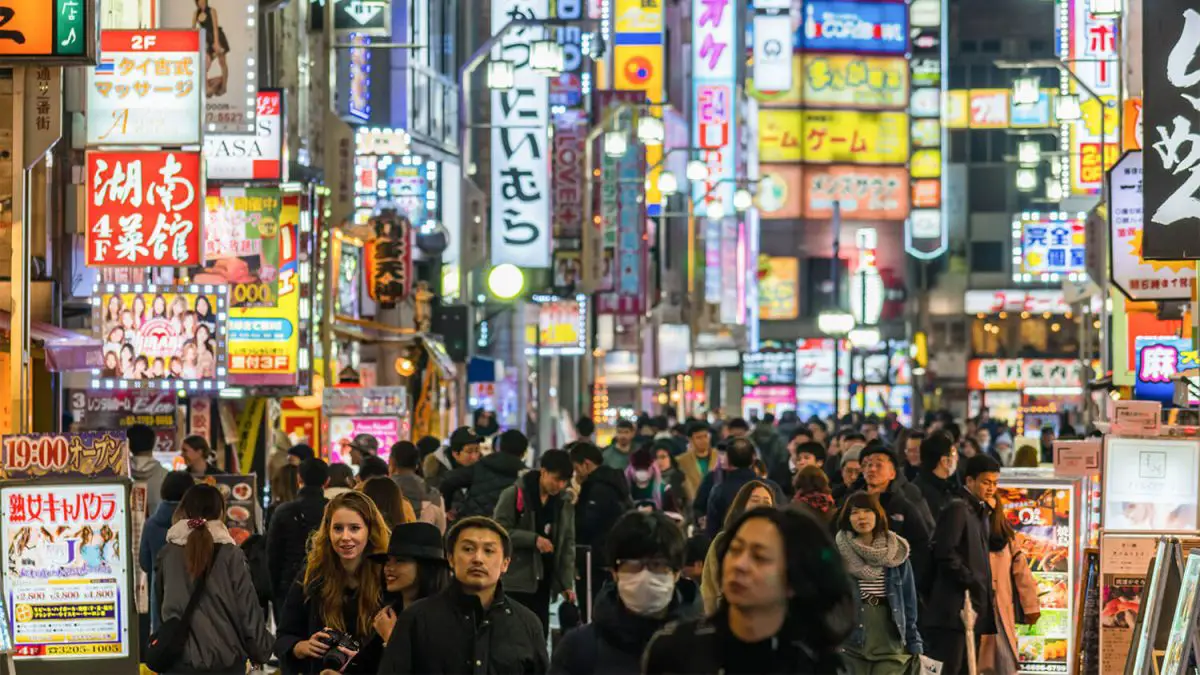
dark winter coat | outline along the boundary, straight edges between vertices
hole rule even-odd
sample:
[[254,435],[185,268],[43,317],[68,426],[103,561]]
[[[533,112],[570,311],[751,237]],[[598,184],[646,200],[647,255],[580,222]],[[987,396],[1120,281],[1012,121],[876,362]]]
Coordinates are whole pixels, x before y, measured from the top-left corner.
[[759,455],[769,471],[781,467],[787,467],[788,455],[787,444],[782,435],[770,424],[760,423],[755,426],[750,438],[758,450]]
[[[183,651],[171,672],[244,672],[247,659],[264,665],[271,656],[272,637],[265,625],[265,616],[257,601],[244,554],[234,545],[218,545],[212,568],[209,573],[203,594],[199,599],[191,621],[190,631]],[[196,583],[188,574],[183,546],[169,544],[163,547],[159,560],[159,573],[156,577],[162,600],[160,610],[164,620],[182,617]]]
[[550,574],[550,591],[552,596],[574,588],[576,569],[576,551],[574,505],[559,496],[549,497],[548,504],[554,511],[552,532],[549,538],[553,545],[553,569],[544,569],[543,556],[536,548],[537,537],[545,535],[537,530],[537,510],[541,506],[539,480],[541,472],[529,471],[501,494],[493,514],[494,519],[509,532],[512,543],[512,557],[504,578],[504,587],[515,593],[535,593],[541,580]]
[[[921,513],[905,496],[900,490],[896,482],[892,480],[887,490],[878,495],[880,503],[889,519],[889,529],[908,541],[910,546],[910,560],[917,583],[918,589],[925,588],[925,582],[931,570],[931,547],[932,531]],[[837,506],[840,511],[848,495],[861,490],[866,491],[866,481],[860,477],[839,500]]]
[[159,503],[158,507],[150,516],[144,524],[139,545],[139,566],[148,576],[148,586],[150,590],[150,608],[151,630],[155,631],[161,624],[161,617],[159,611],[159,599],[155,576],[155,563],[161,550],[166,544],[167,531],[171,527],[174,512],[179,502],[164,501]]
[[638,616],[628,611],[621,602],[616,586],[611,583],[605,586],[595,600],[593,622],[569,631],[554,648],[550,672],[556,675],[623,675],[639,672],[642,655],[654,634],[669,622],[689,620],[701,616],[703,607],[699,600],[699,591],[694,582],[681,578],[676,587],[675,597],[663,618]]
[[605,565],[604,544],[610,530],[617,519],[632,507],[629,485],[622,471],[606,466],[599,466],[592,471],[582,483],[575,507],[575,540],[577,545],[591,547],[593,566],[598,567]]
[[973,607],[979,618],[976,624],[976,636],[994,633],[992,585],[988,539],[988,507],[965,489],[960,489],[957,495],[942,511],[934,534],[932,551],[933,565],[926,602],[920,622],[923,627],[964,631],[961,615],[965,599],[964,592],[969,590]]
[[379,675],[441,675],[462,674],[478,675],[543,674],[549,669],[546,642],[541,623],[535,614],[518,603],[507,599],[499,585],[490,607],[484,609],[476,596],[465,594],[457,581],[452,581],[449,587],[440,593],[415,603],[400,615],[378,669]]
[[520,473],[528,468],[523,459],[501,452],[494,452],[468,467],[461,467],[452,471],[443,479],[439,490],[448,501],[462,489],[466,488],[466,497],[459,502],[455,501],[452,508],[449,501],[446,505],[447,512],[454,511],[456,520],[471,516],[492,516],[501,493],[513,484]]
[[960,485],[955,475],[946,479],[942,479],[928,471],[922,469],[917,477],[911,484],[919,489],[925,502],[931,513],[936,520],[949,502],[956,498]]
[[296,499],[279,505],[273,515],[267,535],[267,555],[272,576],[273,596],[277,605],[283,603],[293,582],[305,566],[307,555],[307,544],[310,534],[319,527],[327,501],[321,487],[302,487]]
[[[752,468],[726,470],[722,480],[711,489],[706,505],[706,531],[710,539],[723,529],[725,517],[737,494],[745,484],[753,480],[760,480]],[[763,480],[773,491],[776,504],[786,503],[782,489],[771,480]]]
[[936,520],[930,506],[926,504],[921,490],[907,479],[902,472],[898,470],[896,477],[892,482],[892,489],[901,493],[914,508],[926,524],[927,528],[932,531],[935,525]]
[[[726,672],[731,664],[723,663],[722,654],[727,643],[734,639],[729,630],[727,612],[720,611],[712,617],[670,623],[652,638],[643,657],[642,675],[715,675]],[[833,652],[818,653],[798,638],[787,639],[781,636],[773,640],[773,653],[770,667],[756,671],[765,674],[827,675],[842,672],[842,660]]]
[[[327,628],[328,624],[322,615],[319,598],[320,594],[319,582],[307,592],[301,581],[297,580],[289,588],[280,619],[273,651],[279,659],[282,672],[286,675],[304,674],[315,675],[321,671],[321,661],[317,659],[300,659],[295,656],[293,650],[296,644]],[[384,650],[382,640],[373,630],[369,636],[355,635],[362,648],[342,672],[349,674],[376,673]],[[347,626],[357,626],[357,596],[346,596],[343,603],[343,620]],[[380,607],[385,604],[382,597]]]

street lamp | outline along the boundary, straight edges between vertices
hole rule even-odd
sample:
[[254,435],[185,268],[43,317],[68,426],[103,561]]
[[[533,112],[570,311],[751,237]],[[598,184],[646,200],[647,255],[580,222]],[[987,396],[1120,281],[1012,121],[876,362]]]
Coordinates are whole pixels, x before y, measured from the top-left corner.
[[501,60],[495,60],[488,63],[487,78],[487,85],[490,90],[507,90],[512,89],[515,85],[515,69],[513,61]]
[[1073,122],[1082,119],[1082,114],[1080,98],[1078,94],[1061,94],[1056,98],[1055,111],[1055,116],[1058,122]]
[[657,189],[664,195],[675,195],[678,191],[678,181],[673,172],[665,171],[659,174],[657,182]]
[[1023,74],[1014,79],[1012,93],[1012,98],[1013,104],[1017,106],[1032,105],[1036,104],[1040,97],[1040,77],[1033,75]]
[[881,341],[881,334],[879,328],[875,326],[859,326],[851,330],[848,336],[851,343],[856,348],[863,349],[873,347]]
[[530,52],[529,61],[531,67],[534,71],[547,76],[557,76],[564,70],[565,58],[563,46],[554,40],[539,40],[532,43]]
[[662,120],[651,115],[641,115],[638,120],[637,131],[638,139],[643,145],[652,146],[658,146],[663,144],[665,137],[665,126]]
[[1046,199],[1053,202],[1061,201],[1063,197],[1062,185],[1061,180],[1054,178],[1045,178]]
[[620,158],[624,156],[628,149],[628,143],[625,131],[615,130],[604,132],[604,151],[606,155],[611,158]]
[[733,202],[734,207],[737,212],[743,212],[749,210],[753,205],[753,196],[747,188],[740,188],[734,193]]
[[1091,14],[1098,18],[1112,18],[1119,17],[1123,14],[1122,0],[1089,0],[1089,9]]
[[838,309],[840,310],[828,310],[820,312],[818,316],[818,327],[822,334],[837,339],[843,338],[853,330],[855,326],[855,319],[851,313]]
[[690,181],[701,181],[708,177],[708,167],[704,161],[693,159],[688,162],[686,166],[686,178]]
[[1039,163],[1041,151],[1040,143],[1035,140],[1030,140],[1026,141],[1021,141],[1018,145],[1018,161],[1022,166],[1035,165]]
[[487,277],[487,287],[497,299],[507,301],[512,300],[521,294],[525,284],[524,275],[520,268],[512,264],[506,263],[495,266],[491,269]]
[[1016,186],[1019,191],[1024,192],[1030,192],[1036,189],[1038,182],[1037,170],[1034,168],[1019,168],[1016,173]]
[[706,205],[706,210],[705,217],[711,220],[721,220],[726,216],[724,204],[719,200],[718,201],[714,201]]

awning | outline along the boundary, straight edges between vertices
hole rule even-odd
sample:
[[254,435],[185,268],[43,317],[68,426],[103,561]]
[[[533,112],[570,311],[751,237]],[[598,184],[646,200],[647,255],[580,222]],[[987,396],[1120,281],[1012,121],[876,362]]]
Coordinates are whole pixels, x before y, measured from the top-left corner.
[[[30,338],[43,346],[47,370],[53,372],[84,371],[102,367],[102,343],[100,339],[42,322],[30,321]],[[10,333],[11,314],[0,309],[0,331]]]

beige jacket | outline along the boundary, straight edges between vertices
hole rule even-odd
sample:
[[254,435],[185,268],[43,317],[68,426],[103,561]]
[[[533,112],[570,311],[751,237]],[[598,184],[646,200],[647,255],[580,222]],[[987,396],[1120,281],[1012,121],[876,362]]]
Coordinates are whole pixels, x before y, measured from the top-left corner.
[[[701,472],[698,460],[693,450],[689,450],[677,457],[677,464],[684,478],[683,486],[689,507],[694,502],[701,483],[705,474]],[[717,456],[715,450],[710,450],[709,459],[709,470],[714,469]]]
[[[1028,614],[1040,611],[1037,583],[1032,574],[1025,555],[1020,550],[1020,534],[1005,549],[989,553],[995,606],[999,618],[998,633],[993,636],[984,636],[981,640],[979,656],[979,672],[995,671],[995,640],[1001,638],[1000,629],[1007,640],[1014,656],[1018,653],[1015,626],[1014,590],[1019,598],[1023,611]],[[996,675],[1013,675],[1013,673],[1003,673],[996,671]]]
[[720,579],[718,577],[718,569],[717,550],[725,535],[725,531],[720,531],[711,543],[705,558],[701,582],[701,592],[705,615],[710,616],[714,614],[717,608],[719,601],[722,596]]

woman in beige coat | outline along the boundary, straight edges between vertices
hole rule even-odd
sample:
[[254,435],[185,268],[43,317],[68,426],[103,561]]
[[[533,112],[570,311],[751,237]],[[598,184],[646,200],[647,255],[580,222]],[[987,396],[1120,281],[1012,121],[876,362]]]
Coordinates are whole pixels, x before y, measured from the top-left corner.
[[1003,504],[997,495],[991,501],[989,549],[997,629],[997,634],[981,636],[978,663],[979,675],[1015,675],[1018,671],[1015,606],[1014,597],[1018,598],[1024,614],[1023,624],[1034,625],[1040,616],[1037,584],[1032,574],[1026,557],[1020,549],[1020,539],[1008,521]]

